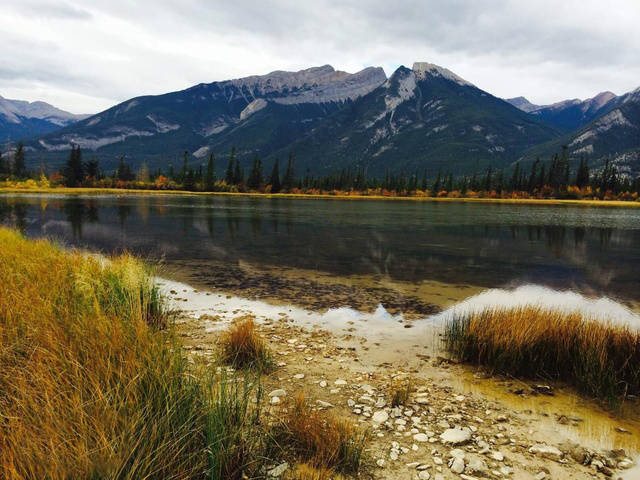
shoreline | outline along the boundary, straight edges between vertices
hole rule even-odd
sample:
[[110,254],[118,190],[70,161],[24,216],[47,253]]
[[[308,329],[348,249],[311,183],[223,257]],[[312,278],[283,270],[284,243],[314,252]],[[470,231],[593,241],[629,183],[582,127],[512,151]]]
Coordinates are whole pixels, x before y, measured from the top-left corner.
[[485,198],[459,198],[415,196],[351,195],[311,194],[278,193],[272,194],[254,192],[192,192],[180,190],[157,190],[135,189],[100,188],[87,187],[77,188],[62,187],[52,188],[24,188],[0,187],[0,194],[49,194],[72,195],[106,195],[125,196],[129,195],[142,196],[173,196],[177,195],[188,196],[215,196],[261,198],[349,200],[402,201],[424,202],[494,204],[523,205],[558,206],[602,207],[609,208],[640,208],[640,202],[636,201],[608,200],[541,199]]
[[[380,336],[382,322],[374,320],[368,336],[361,320],[336,317],[337,325],[316,324],[318,314],[283,305],[253,307],[260,302],[248,301],[164,279],[164,289],[171,290],[170,302],[183,309],[175,325],[184,342],[184,354],[196,365],[209,363],[215,356],[218,334],[237,318],[254,317],[278,364],[276,371],[263,377],[265,392],[285,392],[286,398],[302,390],[312,404],[370,429],[373,433],[370,449],[375,465],[371,478],[393,480],[428,477],[415,475],[424,469],[431,473],[431,478],[446,479],[459,478],[451,462],[455,448],[440,440],[440,436],[447,428],[470,429],[476,439],[475,444],[460,444],[456,454],[464,457],[465,473],[492,478],[499,477],[528,480],[543,472],[550,478],[605,478],[606,472],[617,478],[633,479],[634,470],[600,468],[597,460],[589,466],[581,465],[577,459],[587,451],[587,458],[602,459],[621,447],[632,459],[640,453],[640,418],[626,416],[616,417],[593,401],[560,384],[552,384],[553,396],[537,394],[534,382],[489,375],[479,369],[441,359],[436,336],[428,339],[432,327],[426,324],[406,331],[402,324],[392,321]],[[391,385],[409,379],[415,391],[406,406],[394,409],[385,403]],[[554,454],[536,453],[535,445],[547,445]],[[374,415],[386,419],[381,422],[374,421]]]

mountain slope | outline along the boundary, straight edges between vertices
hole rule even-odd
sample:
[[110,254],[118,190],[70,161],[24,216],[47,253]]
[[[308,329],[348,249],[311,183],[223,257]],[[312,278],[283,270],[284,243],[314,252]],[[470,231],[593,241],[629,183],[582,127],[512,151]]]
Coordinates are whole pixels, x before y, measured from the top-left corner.
[[0,96],[0,141],[16,140],[25,137],[44,134],[74,123],[87,117],[87,115],[76,115],[59,109],[47,103],[39,101],[33,102],[6,99]]
[[415,63],[412,69],[401,67],[381,86],[325,120],[304,139],[292,147],[297,153],[298,170],[309,168],[314,173],[325,174],[347,167],[365,168],[369,175],[382,176],[387,169],[408,173],[421,172],[426,168],[432,175],[439,169],[456,174],[483,170],[490,165],[497,167],[504,166],[517,157],[527,148],[559,136],[558,131],[514,107],[508,103],[483,91],[446,69],[427,63]]
[[575,159],[582,156],[588,159],[593,167],[598,167],[609,157],[619,166],[621,171],[634,176],[640,174],[640,88],[633,91],[609,101],[607,105],[608,111],[593,120],[581,128],[553,141],[531,149],[526,156],[530,159],[537,155],[546,156],[559,151],[563,145],[567,145],[569,154]]
[[[32,147],[40,150],[55,160],[57,152],[66,152],[74,144],[91,151],[91,155],[105,160],[105,167],[112,166],[119,155],[127,154],[136,164],[146,160],[151,166],[166,166],[170,163],[181,162],[182,152],[187,151],[199,158],[206,156],[209,151],[226,154],[233,144],[243,151],[265,155],[296,140],[321,120],[340,109],[343,105],[369,92],[387,79],[382,68],[371,67],[354,74],[334,70],[330,65],[295,72],[276,71],[266,75],[198,85],[188,89],[163,95],[134,98],[67,128],[43,137],[32,143]],[[59,162],[63,160],[60,153],[56,157]]]
[[619,100],[619,97],[609,91],[600,93],[594,97],[585,100],[575,99],[562,101],[551,105],[540,106],[532,104],[522,97],[506,100],[521,110],[531,114],[543,121],[567,132],[580,128],[613,108]]

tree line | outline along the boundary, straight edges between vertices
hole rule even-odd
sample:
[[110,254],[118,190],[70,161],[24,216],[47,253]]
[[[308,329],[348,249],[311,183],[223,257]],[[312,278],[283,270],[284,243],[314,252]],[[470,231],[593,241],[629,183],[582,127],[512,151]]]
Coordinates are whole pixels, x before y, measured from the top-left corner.
[[[610,198],[628,194],[637,199],[640,189],[640,177],[632,178],[619,172],[616,165],[608,159],[602,168],[592,171],[586,159],[581,158],[577,167],[572,170],[566,146],[546,162],[538,158],[527,169],[518,161],[507,175],[503,169],[489,168],[481,173],[476,172],[471,175],[455,176],[450,172],[437,171],[431,178],[425,170],[422,175],[386,172],[383,178],[369,177],[364,168],[347,168],[329,175],[315,176],[307,169],[304,175],[296,175],[294,154],[290,153],[283,171],[277,157],[268,173],[259,155],[253,157],[250,170],[246,173],[237,157],[235,146],[231,150],[221,179],[216,176],[216,159],[214,153],[210,153],[207,162],[196,166],[191,165],[189,152],[184,152],[182,167],[177,170],[171,165],[166,172],[161,169],[151,172],[144,162],[134,173],[124,156],[120,157],[117,168],[109,175],[102,171],[97,160],[83,161],[80,146],[73,146],[64,169],[50,177],[54,182],[70,187],[98,187],[176,189],[211,192],[223,191],[275,193],[285,192],[304,193],[330,193],[343,192],[367,194],[451,196],[516,196],[536,198]],[[18,144],[11,163],[0,155],[0,180],[29,178],[35,174],[25,169],[25,150],[23,144]]]

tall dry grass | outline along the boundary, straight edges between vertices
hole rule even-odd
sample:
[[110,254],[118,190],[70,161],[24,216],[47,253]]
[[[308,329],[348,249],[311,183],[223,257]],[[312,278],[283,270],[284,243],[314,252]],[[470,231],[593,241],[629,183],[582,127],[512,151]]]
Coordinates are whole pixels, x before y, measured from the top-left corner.
[[445,327],[445,343],[448,350],[463,361],[487,366],[500,373],[523,377],[559,380],[573,385],[582,392],[616,405],[630,395],[640,395],[640,332],[627,327],[586,317],[579,313],[569,313],[529,306],[509,309],[491,308],[453,318]]
[[[324,411],[314,410],[306,400],[304,394],[300,392],[293,396],[292,400],[288,403],[286,411],[281,414],[272,427],[270,431],[272,442],[280,448],[290,453],[294,458],[315,469],[316,475],[322,475],[323,470],[350,475],[358,473],[364,465],[365,449],[368,439],[368,432],[360,429],[348,420],[336,417]],[[306,474],[313,473],[309,470]]]
[[190,478],[206,469],[204,418],[200,386],[186,374],[185,364],[168,334],[156,332],[166,321],[161,299],[151,280],[150,272],[144,265],[127,255],[105,261],[77,252],[67,252],[47,241],[31,241],[8,229],[0,230],[0,479]]
[[[162,299],[154,285],[151,271],[131,255],[102,259],[80,252],[66,251],[46,240],[28,240],[14,231],[0,227],[0,479],[5,480],[195,479],[232,480],[263,477],[265,466],[295,453],[295,458],[313,459],[318,465],[353,473],[359,469],[365,440],[349,423],[320,416],[301,403],[288,415],[270,420],[264,415],[259,378],[206,371],[190,371],[170,327]],[[265,366],[271,358],[250,321],[233,326],[229,334],[249,364],[257,359]],[[321,468],[313,474],[326,475]],[[303,468],[301,475],[312,475]]]

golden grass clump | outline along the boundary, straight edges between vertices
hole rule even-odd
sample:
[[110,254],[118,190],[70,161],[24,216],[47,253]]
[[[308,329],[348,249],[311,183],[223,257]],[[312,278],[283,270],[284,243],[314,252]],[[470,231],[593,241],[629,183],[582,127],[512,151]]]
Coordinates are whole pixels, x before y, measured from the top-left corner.
[[42,478],[52,479],[145,478],[186,478],[205,469],[203,413],[199,407],[199,387],[185,375],[184,362],[172,347],[170,336],[156,331],[167,322],[161,300],[146,266],[127,255],[105,261],[82,253],[65,251],[46,240],[30,241],[10,229],[0,228],[0,385],[0,478],[10,480]]
[[290,451],[296,459],[315,469],[333,471],[345,474],[357,474],[363,465],[366,444],[368,440],[368,432],[361,430],[348,420],[338,418],[323,411],[312,409],[306,401],[303,393],[296,393],[272,428],[271,435],[276,444]]
[[257,331],[255,323],[252,317],[248,316],[235,320],[232,324],[223,334],[220,340],[222,362],[231,365],[236,368],[245,369],[243,368],[254,369],[263,372],[267,372],[273,368],[274,364],[272,356],[263,338]]
[[457,357],[463,361],[487,366],[500,373],[523,377],[559,380],[573,385],[583,392],[616,405],[628,396],[640,394],[640,331],[623,326],[586,317],[577,312],[571,313],[529,306],[509,309],[491,308],[453,318],[445,327],[445,342],[448,349]]
[[285,474],[284,480],[335,480],[345,478],[335,474],[333,470],[313,467],[313,466],[306,463],[297,464],[295,468]]
[[389,385],[388,389],[392,407],[404,406],[409,401],[412,391],[412,383],[410,378],[406,378],[402,379],[392,379]]

